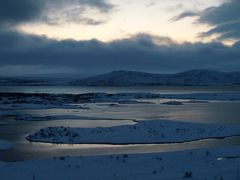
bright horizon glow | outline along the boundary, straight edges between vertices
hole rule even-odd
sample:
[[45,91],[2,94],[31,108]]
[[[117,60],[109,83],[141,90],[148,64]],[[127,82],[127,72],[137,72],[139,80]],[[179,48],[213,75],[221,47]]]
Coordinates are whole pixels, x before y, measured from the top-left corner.
[[[189,0],[182,0],[181,2],[174,0],[169,1],[165,0],[160,1],[146,0],[132,1],[134,0],[113,0],[109,2],[115,5],[115,9],[110,13],[105,15],[106,23],[95,25],[89,25],[73,23],[67,23],[55,25],[50,25],[42,23],[33,23],[23,24],[17,28],[26,33],[37,35],[44,35],[48,37],[60,40],[65,39],[83,40],[96,39],[106,42],[118,39],[126,38],[139,33],[147,33],[159,36],[169,37],[178,42],[193,42],[200,41],[205,42],[210,40],[210,38],[206,39],[202,39],[198,38],[198,34],[210,28],[203,25],[195,24],[194,23],[195,18],[189,18],[176,22],[171,22],[170,19],[180,13],[187,10],[202,10],[209,7],[218,5],[222,3],[222,0],[213,0],[210,2],[207,0],[197,0],[193,2],[189,2]],[[98,16],[99,15],[91,13],[90,18]]]

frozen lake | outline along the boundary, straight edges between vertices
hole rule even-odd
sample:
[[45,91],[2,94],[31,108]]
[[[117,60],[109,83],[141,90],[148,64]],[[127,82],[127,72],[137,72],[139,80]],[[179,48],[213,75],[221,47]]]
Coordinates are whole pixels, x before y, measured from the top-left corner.
[[134,87],[99,87],[89,86],[85,87],[79,86],[0,86],[0,92],[14,92],[35,93],[56,93],[63,94],[61,93],[72,94],[90,93],[99,92],[112,93],[133,92],[139,92],[160,93],[187,93],[208,92],[240,92],[240,86],[225,86],[221,87],[215,86],[200,86],[196,87],[190,86],[156,86],[138,87],[132,86]]
[[[185,121],[201,123],[234,124],[240,124],[240,113],[239,109],[240,105],[240,101],[211,101],[208,103],[188,103],[178,106],[169,106],[160,103],[167,101],[166,99],[153,99],[154,104],[126,104],[118,107],[112,106],[112,107],[102,104],[85,104],[90,109],[45,109],[5,110],[4,113],[9,113],[28,114],[36,116],[72,115],[98,118],[98,120],[92,120],[82,118],[78,120],[67,120],[30,122],[13,120],[12,117],[6,117],[1,121],[9,123],[6,125],[0,125],[0,139],[4,139],[13,143],[13,148],[9,150],[0,152],[0,160],[9,161],[21,160],[66,155],[72,156],[83,155],[97,155],[112,154],[135,153],[158,152],[172,151],[208,147],[221,147],[233,145],[240,145],[240,137],[235,137],[219,140],[205,140],[174,144],[126,145],[128,146],[112,145],[62,145],[38,143],[31,143],[24,139],[27,135],[45,127],[54,126],[85,127],[105,127],[129,124],[133,123],[132,120],[140,120],[157,119],[161,118],[180,121]],[[34,92],[41,93],[59,93],[74,94],[94,92],[116,93],[125,92],[172,93],[225,92],[240,92],[240,87],[175,87],[129,87],[72,87],[62,86],[58,87],[54,86],[50,87],[36,87],[0,87],[0,92],[21,92],[30,93]],[[105,120],[111,118],[115,120]]]

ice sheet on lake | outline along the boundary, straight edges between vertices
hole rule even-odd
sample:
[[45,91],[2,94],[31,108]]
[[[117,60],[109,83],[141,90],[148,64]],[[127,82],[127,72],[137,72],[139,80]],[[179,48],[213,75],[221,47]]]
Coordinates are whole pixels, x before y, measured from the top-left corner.
[[6,150],[11,148],[12,147],[11,143],[5,140],[1,140],[0,138],[0,150]]

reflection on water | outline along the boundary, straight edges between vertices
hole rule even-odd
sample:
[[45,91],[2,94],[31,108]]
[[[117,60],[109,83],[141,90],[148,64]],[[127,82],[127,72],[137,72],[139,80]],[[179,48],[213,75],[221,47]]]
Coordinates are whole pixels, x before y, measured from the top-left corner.
[[[103,120],[106,118],[119,119],[123,120],[124,119],[137,120],[158,119],[162,118],[180,121],[186,121],[203,123],[234,124],[240,124],[240,113],[239,109],[240,105],[240,101],[222,101],[206,103],[188,103],[183,105],[173,106],[167,105],[163,105],[161,100],[156,104],[135,104],[125,105],[118,107],[99,106],[95,104],[86,104],[90,109],[86,110],[78,109],[80,110],[70,109],[51,109],[43,110],[45,109],[35,110],[20,110],[16,112],[23,114],[32,114],[36,116],[66,115],[67,114],[79,116],[102,118]],[[108,123],[112,123],[109,120]],[[53,122],[49,122],[50,124]]]
[[240,137],[232,137],[228,138],[219,140],[215,139],[203,140],[183,143],[161,144],[137,145],[101,145],[95,144],[91,145],[87,144],[75,145],[66,145],[43,143],[32,143],[23,141],[21,145],[17,144],[17,149],[16,147],[10,150],[0,153],[0,159],[3,161],[14,161],[31,159],[40,158],[45,158],[57,156],[95,156],[99,155],[120,154],[125,154],[125,153],[129,154],[144,153],[165,152],[178,151],[192,149],[203,148],[207,148],[229,146],[233,146],[240,145]]
[[[9,125],[0,126],[0,139],[5,139],[13,142],[13,147],[11,150],[0,152],[0,160],[12,161],[28,159],[67,155],[71,156],[88,155],[95,155],[133,153],[160,152],[207,147],[218,147],[234,145],[240,145],[240,137],[234,137],[221,140],[204,140],[200,141],[177,144],[151,145],[131,145],[123,146],[101,145],[59,145],[39,143],[30,143],[24,139],[28,134],[33,133],[41,128],[52,126],[88,127],[96,127],[100,126],[105,127],[128,124],[133,124],[133,119],[141,120],[165,118],[180,121],[187,121],[203,123],[213,123],[236,124],[240,124],[240,113],[239,109],[240,105],[240,101],[212,101],[209,103],[187,103],[183,105],[175,106],[170,106],[161,104],[164,100],[152,100],[157,104],[134,104],[117,107],[100,106],[96,104],[85,104],[91,109],[54,109],[16,110],[6,111],[8,113],[31,114],[35,116],[73,115],[89,117],[96,117],[100,120],[91,120],[87,119],[75,120],[66,120],[33,122],[17,121],[10,119],[4,119]],[[104,87],[100,88],[92,87],[35,87],[31,89],[28,87],[17,87],[13,89],[9,89],[9,87],[0,87],[0,91],[15,92],[43,92],[66,93],[106,92],[114,93],[119,92],[145,92],[168,93],[208,92],[217,91],[240,91],[240,87],[225,87],[221,88],[207,87],[157,87],[139,88],[135,87],[129,88],[110,88]],[[111,118],[120,120],[105,120]]]

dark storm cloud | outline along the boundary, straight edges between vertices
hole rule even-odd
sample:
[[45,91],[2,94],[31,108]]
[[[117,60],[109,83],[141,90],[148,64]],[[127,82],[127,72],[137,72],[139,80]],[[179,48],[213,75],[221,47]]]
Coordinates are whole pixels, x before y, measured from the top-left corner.
[[28,21],[34,19],[40,15],[45,6],[45,1],[37,0],[16,0],[1,0],[0,3],[0,23],[15,23]]
[[239,20],[240,16],[240,1],[238,0],[229,0],[217,7],[212,7],[205,10],[204,10],[199,19],[199,22],[206,23],[212,25],[217,25],[227,23],[234,21]]
[[[51,14],[52,11],[55,12],[62,9],[62,8],[66,8],[68,6],[77,6],[84,7],[80,10],[84,11],[85,7],[89,7],[97,9],[102,12],[107,12],[113,8],[113,6],[104,0],[1,0],[0,3],[0,25],[14,25],[20,23],[24,23],[33,21],[38,20],[43,20],[43,19],[47,20],[49,19],[45,17],[49,14]],[[82,11],[78,11],[78,16],[80,16]]]
[[197,16],[200,14],[196,12],[185,12],[181,14],[170,19],[170,21],[178,21],[187,17],[192,17]]
[[232,46],[238,48],[240,49],[240,41],[237,42]]
[[[230,0],[217,7],[211,7],[199,13],[199,17],[197,21],[200,23],[208,24],[214,27],[208,31],[201,34],[203,37],[208,36],[214,35],[218,35],[218,38],[222,40],[229,39],[240,39],[240,1],[238,0]],[[193,15],[191,14],[186,14],[184,15],[184,13],[178,16],[177,16],[176,20],[179,20],[186,17],[191,16]]]
[[[237,43],[231,47],[226,46],[220,43],[190,43],[178,44],[166,37],[158,37],[145,34],[140,34],[131,38],[113,41],[108,43],[104,43],[97,40],[82,41],[68,40],[58,41],[48,39],[44,37],[39,37],[26,35],[19,33],[6,31],[0,33],[0,66],[15,66],[39,66],[54,70],[60,67],[64,67],[69,69],[73,68],[80,72],[94,70],[98,72],[106,72],[106,71],[123,69],[128,70],[136,70],[157,72],[164,71],[179,71],[198,68],[232,71],[240,69],[240,49]],[[31,73],[35,72],[27,72]]]
[[206,36],[210,36],[215,34],[219,34],[221,35],[217,38],[221,40],[230,39],[240,39],[240,19],[237,19],[239,20],[228,22],[229,23],[220,24],[217,26],[208,31],[201,34],[201,36],[206,37]]

